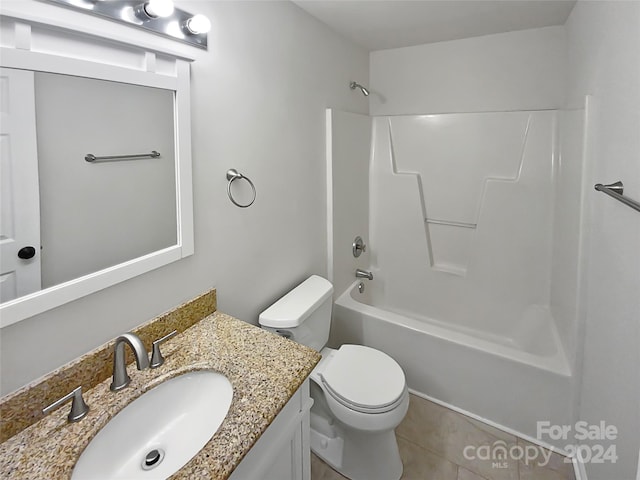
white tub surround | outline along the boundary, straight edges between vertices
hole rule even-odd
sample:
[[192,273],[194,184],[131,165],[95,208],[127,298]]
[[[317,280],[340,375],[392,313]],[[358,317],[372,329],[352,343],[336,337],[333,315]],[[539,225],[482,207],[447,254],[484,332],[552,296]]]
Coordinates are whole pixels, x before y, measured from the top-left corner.
[[[373,117],[369,168],[367,189],[358,188],[360,181],[354,181],[349,192],[343,179],[336,180],[335,173],[353,148],[341,148],[345,135],[335,131],[346,123],[353,134],[364,124],[362,118],[333,114],[331,162],[333,166],[333,238],[342,240],[334,245],[334,274],[341,280],[345,273],[360,267],[373,271],[373,281],[364,280],[365,294],[358,293],[359,280],[337,295],[332,332],[332,344],[360,343],[380,349],[398,360],[407,374],[408,386],[417,392],[534,438],[537,420],[570,423],[578,307],[580,299],[580,232],[585,224],[580,199],[584,188],[584,110],[538,110],[522,111]],[[368,266],[359,259],[339,257],[344,266],[335,267],[346,236],[343,211],[359,212],[345,198],[368,209]]]

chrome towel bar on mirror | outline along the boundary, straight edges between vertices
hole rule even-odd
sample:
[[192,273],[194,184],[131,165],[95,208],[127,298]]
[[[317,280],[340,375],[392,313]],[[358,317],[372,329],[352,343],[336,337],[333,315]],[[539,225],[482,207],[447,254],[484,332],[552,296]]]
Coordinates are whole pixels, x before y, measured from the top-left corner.
[[624,187],[622,181],[619,181],[611,184],[605,185],[599,183],[594,186],[595,190],[600,191],[606,194],[632,208],[637,211],[640,211],[640,202],[635,201],[630,198],[623,195]]
[[[256,198],[256,190],[254,185],[252,181],[247,177],[240,173],[234,169],[229,169],[226,174],[226,177],[228,181],[227,189],[227,193],[229,198],[233,204],[241,208],[246,208],[252,205]],[[244,179],[248,182],[251,187],[253,194],[253,198],[249,203],[245,204],[238,203],[234,198],[231,192],[232,183],[239,179]]]
[[92,154],[88,154],[85,156],[85,160],[90,163],[101,162],[114,161],[134,159],[143,158],[155,158],[160,157],[160,153],[154,150],[153,152],[142,154],[121,155],[107,156],[96,156]]

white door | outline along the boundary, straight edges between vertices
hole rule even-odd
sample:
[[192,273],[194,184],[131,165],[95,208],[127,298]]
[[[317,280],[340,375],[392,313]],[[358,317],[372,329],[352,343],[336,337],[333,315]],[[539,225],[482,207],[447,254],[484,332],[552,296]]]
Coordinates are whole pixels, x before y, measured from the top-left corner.
[[0,301],[5,302],[39,290],[41,286],[40,251],[40,219],[34,81],[34,72],[0,67]]

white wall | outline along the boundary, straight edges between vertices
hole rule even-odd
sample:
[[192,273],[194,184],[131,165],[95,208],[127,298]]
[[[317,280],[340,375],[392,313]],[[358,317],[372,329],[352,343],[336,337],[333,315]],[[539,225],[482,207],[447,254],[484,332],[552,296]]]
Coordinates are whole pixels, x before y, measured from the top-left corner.
[[[636,479],[640,433],[640,305],[640,214],[603,194],[593,191],[587,197],[592,214],[590,220],[587,309],[585,332],[580,417],[593,424],[603,420],[619,429],[619,437],[615,441],[619,458],[615,464],[587,464],[588,480]],[[640,200],[640,2],[596,2],[578,1],[566,25],[569,61],[567,98],[569,107],[579,105],[584,94],[594,95],[595,111],[590,129],[593,137],[589,147],[594,166],[590,183],[624,181],[626,195]]]
[[376,115],[550,109],[562,106],[564,97],[564,75],[565,55],[563,26],[541,28],[430,44],[372,52],[370,58],[371,114]]
[[[312,273],[326,274],[325,179],[325,107],[367,113],[367,99],[347,87],[351,79],[368,82],[368,52],[338,36],[290,2],[178,2],[179,8],[208,15],[213,24],[208,51],[199,51],[192,67],[192,131],[195,226],[195,255],[45,313],[2,329],[0,342],[1,392],[6,393],[213,286],[217,287],[219,309],[254,323],[259,312],[290,288]],[[258,195],[255,205],[245,210],[233,206],[226,197],[226,169],[234,167],[254,180]],[[63,10],[72,21],[84,23],[86,16]]]

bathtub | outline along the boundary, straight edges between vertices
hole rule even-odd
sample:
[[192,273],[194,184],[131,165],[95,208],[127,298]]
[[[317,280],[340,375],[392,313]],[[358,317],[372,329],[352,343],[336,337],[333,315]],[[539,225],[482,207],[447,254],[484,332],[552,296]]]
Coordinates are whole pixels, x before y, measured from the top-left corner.
[[370,282],[365,282],[365,293],[359,293],[356,281],[334,301],[331,340],[332,344],[354,343],[366,345],[383,351],[397,360],[404,370],[409,387],[413,393],[474,416],[518,435],[535,439],[537,421],[549,421],[553,424],[569,424],[571,420],[571,393],[572,376],[557,333],[544,308],[533,306],[523,312],[523,325],[534,325],[533,330],[515,332],[511,338],[483,335],[433,319],[411,314],[395,312],[376,304]]

